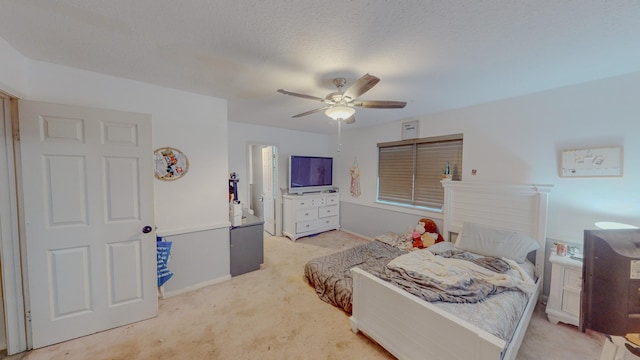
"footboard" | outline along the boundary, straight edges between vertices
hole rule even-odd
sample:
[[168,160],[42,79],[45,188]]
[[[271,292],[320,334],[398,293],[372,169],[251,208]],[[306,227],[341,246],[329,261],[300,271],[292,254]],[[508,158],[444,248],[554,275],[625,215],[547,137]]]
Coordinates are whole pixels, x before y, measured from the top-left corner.
[[[353,268],[353,311],[350,319],[352,330],[356,332],[361,331],[378,343],[399,359],[424,359],[499,360],[506,345],[505,341],[434,306],[358,268]],[[515,344],[518,348],[522,339],[519,334]],[[508,349],[509,356],[515,357],[514,349]],[[518,327],[526,330],[526,323]]]

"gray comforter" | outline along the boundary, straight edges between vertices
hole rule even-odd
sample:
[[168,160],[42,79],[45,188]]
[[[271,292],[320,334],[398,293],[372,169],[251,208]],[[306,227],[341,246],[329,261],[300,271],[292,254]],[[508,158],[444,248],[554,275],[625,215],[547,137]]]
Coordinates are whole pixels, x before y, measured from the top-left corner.
[[389,262],[393,259],[405,253],[404,251],[379,241],[372,242],[339,252],[311,260],[305,266],[304,275],[309,284],[314,287],[319,298],[328,303],[341,308],[346,312],[350,314],[352,310],[352,293],[353,281],[350,269],[356,266],[376,276],[380,276]]
[[[397,258],[390,262],[380,277],[416,296],[426,301],[433,302],[475,303],[484,300],[489,296],[501,293],[505,291],[521,291],[526,294],[530,293],[536,288],[533,280],[518,271],[507,273],[512,267],[507,261],[496,257],[486,257],[474,258],[471,254],[458,250],[443,251],[437,256],[428,250],[419,250]],[[512,262],[513,267],[518,267],[516,263]]]

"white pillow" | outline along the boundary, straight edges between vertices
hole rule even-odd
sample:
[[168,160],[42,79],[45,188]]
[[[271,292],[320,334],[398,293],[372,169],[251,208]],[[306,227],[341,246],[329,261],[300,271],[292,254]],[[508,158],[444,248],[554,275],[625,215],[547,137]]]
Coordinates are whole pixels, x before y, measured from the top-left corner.
[[528,253],[538,249],[539,245],[537,241],[525,235],[509,230],[501,229],[473,223],[465,222],[455,244],[457,248],[486,256],[506,257],[522,264],[526,259]]

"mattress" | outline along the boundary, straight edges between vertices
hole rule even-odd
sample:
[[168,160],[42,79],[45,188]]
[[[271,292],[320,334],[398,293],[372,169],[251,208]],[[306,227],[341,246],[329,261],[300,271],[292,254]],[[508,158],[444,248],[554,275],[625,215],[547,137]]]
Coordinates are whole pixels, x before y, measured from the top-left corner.
[[352,295],[353,281],[350,269],[356,266],[378,277],[391,260],[407,252],[379,241],[375,240],[365,244],[339,252],[313,259],[306,264],[304,270],[304,276],[306,280],[315,290],[320,299],[342,309],[350,315],[352,310]]

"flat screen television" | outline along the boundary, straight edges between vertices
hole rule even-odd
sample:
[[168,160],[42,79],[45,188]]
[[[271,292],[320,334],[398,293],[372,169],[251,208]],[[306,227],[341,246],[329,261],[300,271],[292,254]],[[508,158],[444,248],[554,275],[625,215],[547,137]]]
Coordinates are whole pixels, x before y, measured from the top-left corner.
[[301,194],[311,192],[318,192],[328,190],[333,190],[333,158],[329,157],[291,155],[289,161],[289,193],[294,194]]

